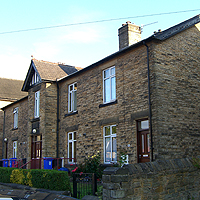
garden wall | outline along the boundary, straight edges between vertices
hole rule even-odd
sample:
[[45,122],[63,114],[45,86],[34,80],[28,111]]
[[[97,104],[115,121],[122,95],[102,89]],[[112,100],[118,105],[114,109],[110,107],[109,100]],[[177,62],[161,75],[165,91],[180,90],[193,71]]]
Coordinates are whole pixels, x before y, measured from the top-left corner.
[[103,179],[103,200],[122,199],[142,199],[182,199],[200,199],[200,170],[192,164],[192,159],[186,158],[183,159],[163,160],[158,160],[153,162],[132,164],[121,167],[123,168],[113,167],[109,167],[104,170]]

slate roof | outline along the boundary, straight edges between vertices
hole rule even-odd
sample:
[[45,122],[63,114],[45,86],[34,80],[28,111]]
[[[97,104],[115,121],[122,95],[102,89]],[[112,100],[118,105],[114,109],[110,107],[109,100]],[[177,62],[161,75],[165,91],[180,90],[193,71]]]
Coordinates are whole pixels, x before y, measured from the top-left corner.
[[73,66],[65,65],[63,64],[55,63],[39,60],[33,59],[33,62],[42,80],[47,80],[56,81],[56,79],[59,79],[70,74],[75,73],[73,72],[79,71]]
[[33,58],[31,61],[30,67],[23,85],[22,90],[24,91],[28,91],[28,90],[33,73],[36,71],[40,79],[40,81],[56,81],[56,80],[67,76],[76,72],[81,69],[73,66],[57,63],[47,62],[49,61],[38,60]]
[[26,96],[27,94],[26,92],[22,92],[21,89],[23,84],[23,80],[19,80],[3,78],[0,78],[0,100],[15,101],[20,99]]

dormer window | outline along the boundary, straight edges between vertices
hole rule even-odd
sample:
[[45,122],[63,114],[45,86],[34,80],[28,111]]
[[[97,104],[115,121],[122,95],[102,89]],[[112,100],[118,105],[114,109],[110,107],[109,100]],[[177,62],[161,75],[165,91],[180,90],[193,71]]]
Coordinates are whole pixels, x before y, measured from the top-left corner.
[[30,85],[33,85],[39,82],[39,77],[36,72],[35,72],[32,77],[32,81],[31,81]]

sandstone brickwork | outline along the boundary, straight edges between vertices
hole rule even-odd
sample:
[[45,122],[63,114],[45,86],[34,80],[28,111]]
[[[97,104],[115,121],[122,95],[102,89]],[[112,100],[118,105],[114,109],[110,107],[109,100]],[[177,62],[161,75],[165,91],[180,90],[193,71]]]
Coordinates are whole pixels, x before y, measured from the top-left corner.
[[[20,159],[27,158],[28,154],[28,135],[27,131],[28,119],[27,113],[28,115],[28,101],[27,97],[24,98],[16,102],[9,105],[5,108],[4,107],[5,119],[5,129],[4,138],[7,138],[7,158],[13,158],[13,142],[17,140],[17,159]],[[17,108],[18,106],[18,127],[14,129],[14,116],[13,112],[15,108]],[[4,149],[6,144],[4,141]],[[5,157],[5,151],[4,153],[4,159]]]
[[[29,157],[27,158],[31,159],[31,137],[35,135],[42,135],[42,157],[56,157],[56,128],[57,122],[56,124],[57,118],[57,89],[56,84],[51,82],[47,83],[40,83],[40,84],[33,87],[29,90],[28,103],[28,126],[29,148]],[[35,119],[34,115],[35,97],[35,92],[38,92],[36,91],[40,91],[40,105],[39,118]],[[33,129],[32,127],[34,122],[38,122],[39,124],[39,128],[38,132],[34,133],[33,134]]]
[[[125,54],[102,65],[89,70],[71,78],[60,84],[60,144],[59,142],[60,157],[67,157],[67,133],[71,131],[77,131],[77,159],[78,163],[82,162],[86,156],[94,154],[99,150],[101,153],[101,161],[103,164],[103,154],[104,150],[103,139],[103,127],[107,125],[117,125],[117,148],[119,153],[122,149],[128,152],[130,162],[137,162],[137,146],[136,119],[132,120],[131,116],[135,113],[139,113],[148,110],[147,72],[146,63],[146,55],[145,46],[129,53]],[[103,81],[102,72],[106,69],[115,65],[116,75],[116,100],[115,104],[109,105],[102,107],[103,101]],[[68,115],[68,85],[74,82],[77,82],[77,107],[78,113],[73,115]],[[146,114],[141,117],[148,117]],[[69,127],[73,127],[70,130]]]
[[195,26],[180,33],[160,43],[155,43],[150,50],[151,57],[150,61],[151,79],[151,89],[153,129],[154,153],[155,158],[166,158],[164,159],[186,157],[194,155],[199,155],[200,129],[200,117],[199,113],[200,103],[200,64],[200,23]]
[[[188,28],[192,23],[200,22],[197,16],[185,23],[163,32],[161,31],[150,37],[129,47],[127,47],[77,72],[73,67],[66,68],[67,73],[63,73],[64,65],[58,70],[55,63],[48,65],[48,62],[32,60],[30,66],[28,75],[24,83],[22,91],[28,91],[28,100],[21,100],[6,107],[5,111],[6,121],[5,137],[8,137],[8,153],[10,158],[12,155],[12,148],[10,140],[16,139],[22,144],[18,151],[20,158],[24,158],[31,159],[31,138],[35,135],[42,135],[42,157],[61,157],[68,158],[68,133],[76,131],[76,144],[75,151],[78,164],[82,163],[86,157],[95,154],[99,151],[101,155],[101,163],[104,163],[104,141],[103,130],[104,126],[112,125],[116,125],[117,159],[119,161],[121,151],[126,152],[129,158],[131,164],[138,162],[138,153],[137,120],[146,119],[150,120],[149,109],[151,106],[152,116],[152,130],[150,138],[152,142],[150,160],[188,157],[198,155],[200,150],[200,117],[199,113],[200,103],[200,77],[199,79],[200,69],[199,65],[200,61],[200,23]],[[108,103],[103,103],[103,71],[115,65],[116,89],[116,99]],[[77,84],[77,112],[68,112],[68,86],[76,82]],[[24,116],[20,118],[22,120],[19,125],[18,130],[12,130],[13,122],[13,108],[19,104],[19,108],[23,110]],[[34,117],[35,92],[40,91],[40,114],[38,118]],[[39,81],[32,84],[30,81],[35,71],[37,70]],[[57,80],[54,76],[59,70],[63,72],[58,77],[62,79]],[[148,85],[148,63],[149,65],[150,85]],[[59,105],[59,114],[57,117],[57,102]],[[150,103],[149,100],[149,95],[148,86],[150,86]],[[24,151],[21,147],[25,144]],[[57,131],[57,124],[60,126]]]
[[0,159],[2,159],[2,155],[3,143],[3,127],[4,119],[4,115],[3,111],[0,110]]
[[199,180],[200,170],[193,165],[193,161],[189,158],[184,159],[164,160],[158,160],[153,162],[147,163],[132,164],[130,165],[124,166],[121,168],[113,167],[105,168],[103,176],[103,200],[125,199],[129,199],[134,200],[139,199],[143,200],[150,199],[199,199],[200,195],[200,191],[199,190],[200,184]]
[[[60,157],[67,157],[67,133],[71,131],[77,131],[77,160],[79,163],[83,161],[85,157],[100,151],[102,162],[104,149],[103,138],[103,127],[107,125],[117,125],[117,145],[118,159],[120,150],[123,149],[129,156],[129,162],[133,163],[137,162],[137,137],[136,120],[149,117],[148,89],[147,68],[147,47],[141,44],[123,53],[116,55],[113,59],[107,60],[100,64],[98,63],[92,67],[67,78],[59,83],[60,87],[60,133],[59,152]],[[149,48],[150,86],[150,94],[152,110],[152,122],[153,158],[151,154],[151,159],[164,159],[186,157],[199,154],[199,130],[200,132],[199,103],[200,96],[199,89],[199,76],[200,72],[199,63],[199,47],[200,43],[199,36],[199,24],[164,40],[150,40],[147,44]],[[116,75],[116,102],[102,107],[103,102],[103,70],[115,65]],[[68,114],[68,85],[77,82],[77,112],[73,114]]]

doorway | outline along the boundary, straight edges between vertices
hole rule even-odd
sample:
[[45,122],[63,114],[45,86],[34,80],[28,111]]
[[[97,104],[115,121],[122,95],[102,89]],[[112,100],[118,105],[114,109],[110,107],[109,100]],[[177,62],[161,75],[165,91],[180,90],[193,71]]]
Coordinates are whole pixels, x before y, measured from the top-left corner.
[[137,140],[138,158],[138,163],[150,162],[150,142],[149,127],[149,123],[148,119],[144,119],[142,120],[138,120],[137,123]]
[[31,165],[31,169],[41,169],[41,165],[42,151],[42,135],[38,135],[36,136],[32,136],[31,141],[32,141],[31,144],[31,158],[32,160]]

